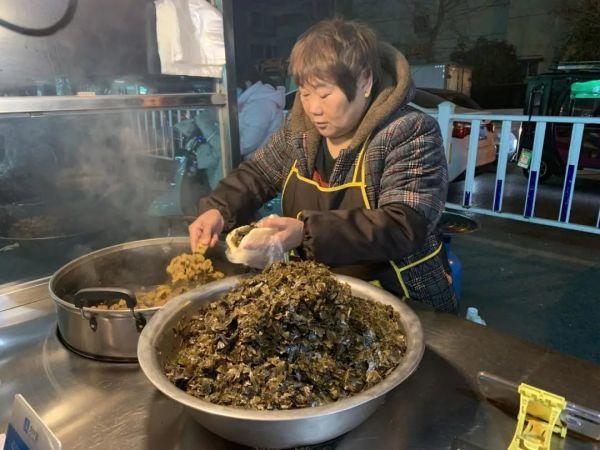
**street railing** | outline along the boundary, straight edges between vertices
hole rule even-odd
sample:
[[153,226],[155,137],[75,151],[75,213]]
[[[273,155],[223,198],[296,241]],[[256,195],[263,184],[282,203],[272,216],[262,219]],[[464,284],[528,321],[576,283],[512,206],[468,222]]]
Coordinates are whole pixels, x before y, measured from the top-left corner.
[[[439,105],[437,113],[431,114],[438,119],[447,158],[449,155],[453,121],[471,122],[462,204],[447,202],[447,208],[535,223],[568,229],[600,234],[600,194],[596,206],[598,210],[595,225],[585,225],[570,222],[570,214],[585,126],[591,124],[600,125],[600,118],[580,117],[537,116],[495,114],[456,114],[452,103],[444,102]],[[536,217],[535,208],[547,123],[573,124],[560,205],[556,219]],[[528,122],[535,123],[535,132],[522,215],[503,211],[503,201],[506,184],[507,165],[509,161],[509,151],[511,127],[514,122]],[[479,140],[480,126],[482,121],[502,122],[493,199],[491,204],[474,206],[472,200],[474,189],[474,182]]]
[[153,157],[167,159],[176,159],[174,157],[184,155],[185,139],[181,132],[177,129],[176,125],[185,120],[193,118],[198,114],[200,110],[190,109],[155,109],[134,112],[134,122],[133,127],[136,131],[137,137],[140,143],[139,147],[142,153]]
[[[537,116],[498,114],[456,114],[452,102],[443,102],[438,106],[438,111],[430,114],[437,118],[440,127],[447,159],[450,155],[453,121],[470,122],[470,131],[462,203],[446,202],[447,208],[500,217],[568,229],[600,234],[600,195],[598,196],[596,221],[595,226],[570,222],[570,216],[579,159],[586,124],[600,125],[600,118],[580,117]],[[536,216],[535,209],[541,163],[547,124],[551,123],[573,124],[558,215],[555,220]],[[184,120],[193,118],[203,110],[189,109],[159,109],[135,112],[135,125],[144,153],[159,158],[172,159],[184,153],[185,139],[174,125]],[[525,197],[522,214],[511,213],[503,210],[503,203],[507,182],[507,171],[511,142],[511,131],[513,123],[535,123],[535,131],[528,178],[524,193]],[[489,121],[501,123],[500,138],[493,198],[489,205],[473,204],[476,168],[480,134],[482,121]]]

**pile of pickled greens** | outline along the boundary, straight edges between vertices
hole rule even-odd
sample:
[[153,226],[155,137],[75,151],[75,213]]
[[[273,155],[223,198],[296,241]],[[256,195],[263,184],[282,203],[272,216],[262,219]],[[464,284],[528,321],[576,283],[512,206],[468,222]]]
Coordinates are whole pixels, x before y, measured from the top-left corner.
[[216,404],[263,410],[286,409],[318,406],[354,395],[374,385],[387,376],[400,362],[406,350],[406,340],[400,325],[398,313],[390,306],[353,296],[349,286],[336,280],[325,266],[309,261],[276,263],[262,273],[245,280],[217,301],[204,305],[191,317],[182,319],[175,329],[176,337],[181,343],[171,359],[166,362],[164,368],[167,377],[179,388],[196,397]]

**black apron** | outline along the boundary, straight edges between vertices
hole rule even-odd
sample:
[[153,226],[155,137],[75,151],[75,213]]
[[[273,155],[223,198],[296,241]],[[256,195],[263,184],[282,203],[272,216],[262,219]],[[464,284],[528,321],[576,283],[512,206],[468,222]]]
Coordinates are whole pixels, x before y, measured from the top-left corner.
[[[364,161],[368,140],[363,145],[359,153],[352,181],[339,186],[329,187],[322,187],[314,180],[301,176],[297,168],[297,161],[295,161],[286,179],[282,192],[282,211],[284,216],[297,218],[303,210],[326,211],[338,209],[371,208],[366,192]],[[340,266],[335,266],[331,269],[336,273],[352,276],[371,282],[401,297],[409,298],[409,294],[402,276],[402,272],[434,257],[441,251],[441,244],[436,250],[423,258],[407,266],[400,267],[393,261],[371,264]]]

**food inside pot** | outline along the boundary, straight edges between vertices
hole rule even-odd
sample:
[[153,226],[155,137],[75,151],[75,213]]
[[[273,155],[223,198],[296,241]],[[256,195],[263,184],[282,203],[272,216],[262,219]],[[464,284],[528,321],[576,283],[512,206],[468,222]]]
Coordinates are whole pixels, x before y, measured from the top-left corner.
[[[184,253],[173,258],[167,267],[166,271],[170,278],[170,282],[158,286],[146,292],[142,291],[136,292],[137,308],[142,308],[161,307],[172,298],[207,283],[220,279],[224,277],[223,273],[214,269],[212,261],[205,256],[206,247],[199,247],[198,250],[191,254]],[[111,310],[115,310],[128,309],[124,299],[121,299],[116,302],[98,304],[93,308]]]
[[62,234],[67,234],[77,232],[81,226],[76,223],[71,223],[63,218],[49,215],[40,215],[19,219],[13,222],[8,229],[8,236],[15,238],[40,238]]
[[349,286],[338,281],[325,266],[311,261],[276,263],[262,273],[241,282],[237,287],[218,300],[202,306],[193,317],[181,320],[175,329],[180,346],[164,366],[166,376],[179,388],[196,397],[216,404],[263,410],[288,409],[322,405],[354,395],[376,384],[392,372],[401,361],[406,351],[406,342],[397,313],[391,306],[353,296]]

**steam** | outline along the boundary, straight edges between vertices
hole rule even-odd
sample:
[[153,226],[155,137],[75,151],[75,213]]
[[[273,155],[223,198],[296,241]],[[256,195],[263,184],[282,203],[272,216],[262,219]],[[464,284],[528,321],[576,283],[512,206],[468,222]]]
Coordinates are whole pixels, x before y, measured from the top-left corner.
[[[49,274],[67,261],[90,251],[118,243],[165,235],[161,220],[149,215],[149,204],[170,189],[179,164],[172,158],[183,155],[182,137],[173,127],[180,120],[186,120],[186,111],[131,111],[13,118],[0,117],[0,236],[4,236],[9,217],[57,213],[66,222],[82,221],[82,228],[89,230],[100,228],[104,233],[85,236],[82,240],[54,247],[34,248],[26,252],[23,246],[14,247],[11,240],[0,241],[0,271],[0,283]],[[4,63],[0,72],[0,95],[56,95],[58,85],[68,80],[63,93],[94,90],[98,95],[121,93],[116,79],[133,85],[147,76],[146,57],[148,43],[145,36],[145,7],[137,0],[81,0],[72,23],[55,35],[43,38],[25,37],[0,28]],[[6,0],[2,13],[4,19],[34,27],[42,26],[60,15],[64,6],[63,2],[39,0]],[[196,204],[195,194],[188,194],[187,203]],[[184,234],[187,229],[183,225],[177,234]]]
[[[11,248],[0,253],[0,284],[18,278],[48,275],[70,260],[94,250],[123,242],[167,235],[163,220],[150,214],[150,204],[169,191],[175,199],[185,192],[170,185],[176,180],[179,163],[173,156],[183,156],[183,139],[174,127],[178,120],[185,120],[189,113],[172,111],[170,117],[167,111],[129,111],[0,120],[0,131],[4,144],[0,157],[0,213],[27,216],[42,214],[59,214],[63,222],[80,224],[82,231],[102,231],[84,235],[80,239],[53,247],[25,248]],[[186,226],[182,222],[176,234],[186,234]],[[6,236],[4,224],[0,220],[0,236]],[[20,269],[14,269],[15,258],[22,262]],[[191,196],[187,201],[196,204],[198,199]],[[11,245],[11,241],[2,241],[0,247]]]

